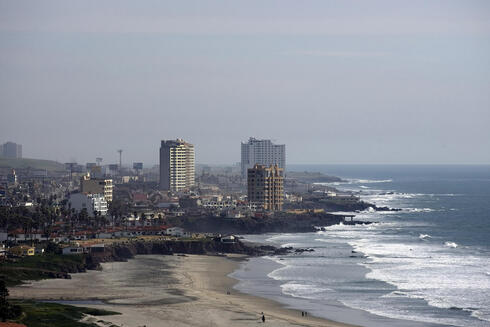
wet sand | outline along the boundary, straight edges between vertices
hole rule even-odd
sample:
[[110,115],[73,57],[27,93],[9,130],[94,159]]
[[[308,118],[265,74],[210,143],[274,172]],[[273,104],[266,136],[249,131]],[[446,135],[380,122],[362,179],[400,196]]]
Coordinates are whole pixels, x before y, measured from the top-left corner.
[[[260,321],[262,311],[265,315],[268,326],[352,326],[310,316],[302,318],[301,311],[289,309],[274,301],[241,293],[232,288],[238,281],[227,276],[236,269],[244,257],[240,256],[230,256],[226,257],[193,255],[179,256],[145,255],[125,262],[105,263],[102,271],[88,271],[87,273],[73,274],[71,280],[52,279],[34,282],[28,285],[10,288],[10,297],[42,300],[93,301],[75,305],[105,309],[122,313],[121,315],[96,317],[119,326],[147,326],[255,326]],[[102,299],[103,303],[95,302]]]

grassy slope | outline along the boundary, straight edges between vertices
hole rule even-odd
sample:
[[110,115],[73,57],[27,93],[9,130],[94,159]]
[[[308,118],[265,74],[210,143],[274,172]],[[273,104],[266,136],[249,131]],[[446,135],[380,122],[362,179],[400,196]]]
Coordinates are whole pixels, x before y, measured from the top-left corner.
[[25,324],[29,327],[94,327],[98,325],[78,322],[86,313],[95,316],[99,316],[119,314],[120,313],[96,309],[71,306],[54,303],[50,303],[14,300],[15,301],[10,301],[12,305],[21,305],[24,314],[14,322]]
[[63,164],[53,161],[49,160],[33,159],[28,159],[24,158],[20,159],[13,159],[0,157],[0,168],[5,168],[24,169],[28,168],[39,169],[45,169],[49,171],[65,171],[65,168]]
[[29,256],[21,258],[16,262],[5,262],[0,265],[0,278],[3,278],[8,286],[12,286],[20,284],[25,280],[37,280],[49,278],[49,272],[72,272],[76,271],[80,268],[84,267],[84,259],[82,255],[61,255],[45,254],[43,255]]

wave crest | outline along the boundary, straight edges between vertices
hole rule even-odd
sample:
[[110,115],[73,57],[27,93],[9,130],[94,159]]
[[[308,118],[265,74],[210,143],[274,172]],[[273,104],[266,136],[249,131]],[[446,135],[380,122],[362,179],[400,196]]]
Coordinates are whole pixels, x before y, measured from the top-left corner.
[[448,241],[443,244],[446,246],[452,248],[457,248],[458,246],[458,244],[454,242],[452,242]]

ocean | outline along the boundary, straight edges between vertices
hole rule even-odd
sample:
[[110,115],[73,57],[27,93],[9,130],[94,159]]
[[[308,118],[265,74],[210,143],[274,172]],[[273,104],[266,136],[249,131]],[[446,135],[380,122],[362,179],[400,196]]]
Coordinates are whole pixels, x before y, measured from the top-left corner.
[[274,299],[290,307],[307,311],[314,315],[339,321],[367,326],[490,326],[490,166],[428,165],[304,165],[287,167],[295,171],[316,171],[344,178],[347,182],[329,184],[340,189],[359,193],[362,199],[380,206],[403,209],[397,212],[378,212],[370,210],[356,214],[356,219],[376,222],[370,225],[335,225],[314,233],[247,235],[245,239],[277,245],[315,249],[310,252],[252,259],[231,275],[241,281],[235,286],[240,291]]

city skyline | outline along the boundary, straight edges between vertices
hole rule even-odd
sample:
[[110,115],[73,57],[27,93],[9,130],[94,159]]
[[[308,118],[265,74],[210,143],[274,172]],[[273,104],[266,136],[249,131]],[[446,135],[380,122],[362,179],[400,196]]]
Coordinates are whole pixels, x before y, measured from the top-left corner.
[[490,163],[490,99],[488,95],[490,84],[490,3],[486,1],[372,1],[364,3],[345,1],[270,2],[252,1],[223,4],[215,0],[187,3],[164,1],[155,2],[105,1],[66,2],[62,1],[24,2],[1,0],[0,5],[0,118],[0,142],[11,140],[24,145],[24,157],[51,159],[61,161],[93,162],[96,157],[104,157],[104,163],[118,163],[117,149],[124,149],[123,162],[158,163],[154,148],[159,140],[181,137],[196,145],[196,161],[210,164],[235,163],[241,159],[238,144],[250,136],[276,140],[288,145],[288,163]]

